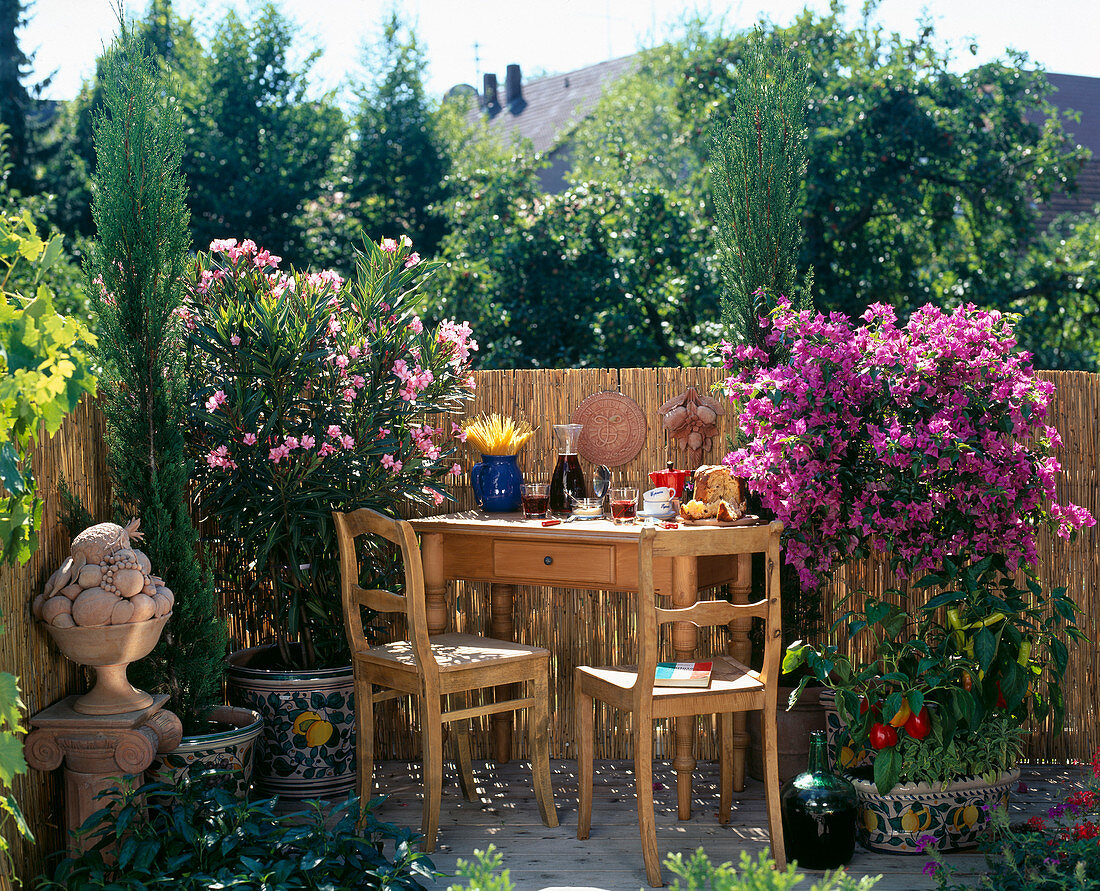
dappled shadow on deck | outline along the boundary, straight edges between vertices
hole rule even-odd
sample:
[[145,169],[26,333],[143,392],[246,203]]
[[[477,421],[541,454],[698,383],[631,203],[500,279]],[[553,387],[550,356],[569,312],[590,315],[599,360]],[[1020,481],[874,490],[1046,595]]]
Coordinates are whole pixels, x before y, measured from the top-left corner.
[[[457,858],[470,858],[474,850],[496,845],[518,889],[637,889],[647,887],[640,850],[633,774],[629,762],[596,761],[595,770],[591,838],[577,841],[576,761],[552,761],[553,784],[560,825],[550,830],[540,822],[527,761],[514,761],[501,766],[493,762],[474,762],[479,800],[470,803],[462,797],[453,765],[446,764],[438,847],[432,858],[439,870],[453,875]],[[654,794],[658,842],[662,858],[673,852],[689,853],[702,845],[714,862],[737,861],[743,849],[753,856],[769,846],[762,784],[749,778],[743,793],[734,793],[730,824],[718,824],[717,764],[700,762],[694,775],[692,819],[683,823],[676,818],[675,774],[668,762],[654,765]],[[376,791],[390,796],[377,815],[382,819],[419,828],[421,801],[419,764],[389,761],[377,764]],[[1026,792],[1013,791],[1011,802],[1013,821],[1043,813],[1084,777],[1080,767],[1038,766],[1022,768]],[[882,875],[878,891],[914,891],[935,886],[924,873],[925,856],[875,855],[858,847],[848,871],[856,875]],[[949,862],[964,874],[978,875],[986,872],[984,857],[971,851],[948,856]],[[439,888],[447,888],[448,879],[440,879]],[[665,869],[666,883],[673,876]]]

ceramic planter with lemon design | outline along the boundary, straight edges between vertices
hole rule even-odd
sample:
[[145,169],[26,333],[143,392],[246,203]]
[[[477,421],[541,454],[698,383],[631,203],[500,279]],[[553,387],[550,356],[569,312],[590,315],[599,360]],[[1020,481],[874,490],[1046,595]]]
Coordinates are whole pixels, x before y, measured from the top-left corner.
[[292,670],[270,670],[253,666],[271,648],[255,647],[233,653],[229,658],[228,687],[230,702],[260,711],[264,719],[264,730],[258,755],[256,782],[261,791],[292,799],[323,798],[346,794],[355,784],[355,740],[354,677],[350,666],[333,669]]
[[865,848],[886,853],[920,853],[930,848],[945,852],[974,847],[988,831],[990,814],[995,810],[1007,808],[1010,790],[1019,781],[1020,771],[1016,769],[1000,775],[992,784],[978,777],[938,786],[916,783],[900,783],[884,795],[879,793],[872,782],[849,777],[855,786],[860,808],[857,823],[859,841]]

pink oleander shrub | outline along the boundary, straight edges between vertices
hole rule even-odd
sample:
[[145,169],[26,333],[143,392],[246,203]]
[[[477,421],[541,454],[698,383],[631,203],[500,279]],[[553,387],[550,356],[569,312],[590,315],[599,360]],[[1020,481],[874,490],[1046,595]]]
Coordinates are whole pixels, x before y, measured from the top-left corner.
[[1027,354],[1017,349],[1011,317],[966,305],[950,312],[926,305],[900,326],[891,307],[872,305],[858,325],[844,315],[794,311],[783,301],[764,323],[768,344],[790,358],[770,368],[762,351],[722,344],[729,396],[740,402],[743,445],[724,459],[786,526],[786,560],[795,567],[805,588],[815,587],[839,565],[875,551],[889,555],[895,570],[912,573],[941,565],[946,557],[956,566],[991,555],[1003,555],[1009,572],[1036,561],[1035,531],[1045,523],[1062,537],[1095,522],[1085,509],[1059,501],[1056,491],[1058,432],[1045,422],[1053,385],[1038,379]]
[[185,305],[179,312],[189,352],[192,417],[191,445],[200,504],[223,536],[241,541],[246,558],[277,592],[278,614],[272,617],[285,661],[296,661],[291,642],[301,642],[305,663],[343,661],[336,539],[330,512],[368,507],[392,514],[404,503],[439,505],[445,500],[447,476],[459,470],[452,457],[457,427],[446,415],[459,413],[473,386],[469,359],[476,348],[469,325],[446,321],[430,330],[415,313],[416,289],[437,264],[423,262],[405,237],[367,244],[356,256],[356,276],[346,283],[333,272],[305,273],[279,270],[280,259],[247,240],[217,239],[197,258]]

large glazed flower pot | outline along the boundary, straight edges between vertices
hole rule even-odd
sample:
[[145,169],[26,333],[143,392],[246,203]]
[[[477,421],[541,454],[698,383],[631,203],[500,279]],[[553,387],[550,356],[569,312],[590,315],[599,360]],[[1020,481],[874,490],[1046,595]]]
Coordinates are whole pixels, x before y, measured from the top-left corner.
[[96,681],[91,690],[76,700],[73,705],[74,710],[82,714],[103,715],[121,714],[146,708],[153,704],[153,696],[132,686],[127,679],[127,665],[148,655],[156,645],[163,629],[172,614],[140,622],[114,625],[60,627],[52,625],[44,625],[62,653],[73,662],[95,668]]
[[[777,741],[779,752],[779,776],[781,784],[802,773],[806,767],[810,746],[810,733],[825,730],[825,714],[819,698],[824,688],[816,687],[807,687],[792,710],[787,711],[787,704],[794,687],[780,687],[778,696],[777,721]],[[747,725],[750,741],[747,764],[748,774],[758,780],[763,780],[763,752],[760,728],[760,712],[750,714]]]
[[219,771],[225,774],[218,781],[239,798],[243,799],[252,781],[256,746],[263,729],[263,718],[255,710],[229,706],[220,706],[212,710],[207,717],[209,722],[221,727],[211,732],[184,736],[178,748],[157,757],[148,772],[150,777],[169,783],[174,783],[187,774],[192,767]]
[[873,764],[875,751],[863,748],[854,748],[835,704],[835,691],[823,688],[820,692],[820,700],[823,710],[828,746],[828,755],[832,769],[838,771],[848,771]]
[[291,799],[322,798],[346,794],[354,786],[356,777],[355,758],[354,676],[350,665],[333,669],[290,670],[255,667],[254,662],[262,662],[274,647],[264,646],[237,651],[228,660],[227,690],[230,703],[257,711],[263,718],[263,730],[259,744],[255,776],[256,784],[261,791]]
[[942,786],[931,786],[922,783],[897,785],[885,795],[879,794],[873,782],[851,777],[859,802],[857,827],[860,843],[870,850],[891,853],[919,853],[930,847],[945,852],[974,847],[989,830],[989,814],[996,809],[1007,808],[1010,790],[1018,782],[1020,771],[1016,769],[1000,775],[992,784],[980,778],[970,778]]

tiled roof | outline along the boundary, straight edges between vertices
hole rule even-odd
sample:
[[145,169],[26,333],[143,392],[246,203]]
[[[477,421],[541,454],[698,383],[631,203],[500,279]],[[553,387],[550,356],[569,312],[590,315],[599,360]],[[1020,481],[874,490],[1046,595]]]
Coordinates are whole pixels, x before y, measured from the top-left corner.
[[1047,72],[1047,79],[1056,89],[1048,99],[1060,109],[1071,109],[1081,113],[1081,121],[1063,120],[1064,129],[1080,144],[1092,150],[1094,158],[1100,159],[1100,78],[1052,73]]
[[602,93],[611,83],[626,74],[636,62],[636,56],[626,56],[569,72],[545,77],[521,84],[521,99],[510,104],[504,103],[506,86],[501,77],[498,92],[502,105],[470,111],[470,117],[484,117],[490,129],[497,132],[508,142],[517,137],[529,139],[537,152],[545,153],[557,148],[573,127],[591,113]]
[[1047,79],[1056,89],[1048,98],[1059,109],[1073,110],[1080,113],[1080,121],[1063,119],[1064,130],[1078,143],[1092,151],[1093,158],[1083,165],[1077,176],[1077,191],[1073,194],[1057,193],[1042,208],[1041,225],[1046,226],[1053,218],[1062,214],[1092,212],[1100,200],[1100,78],[1052,73],[1047,72]]

